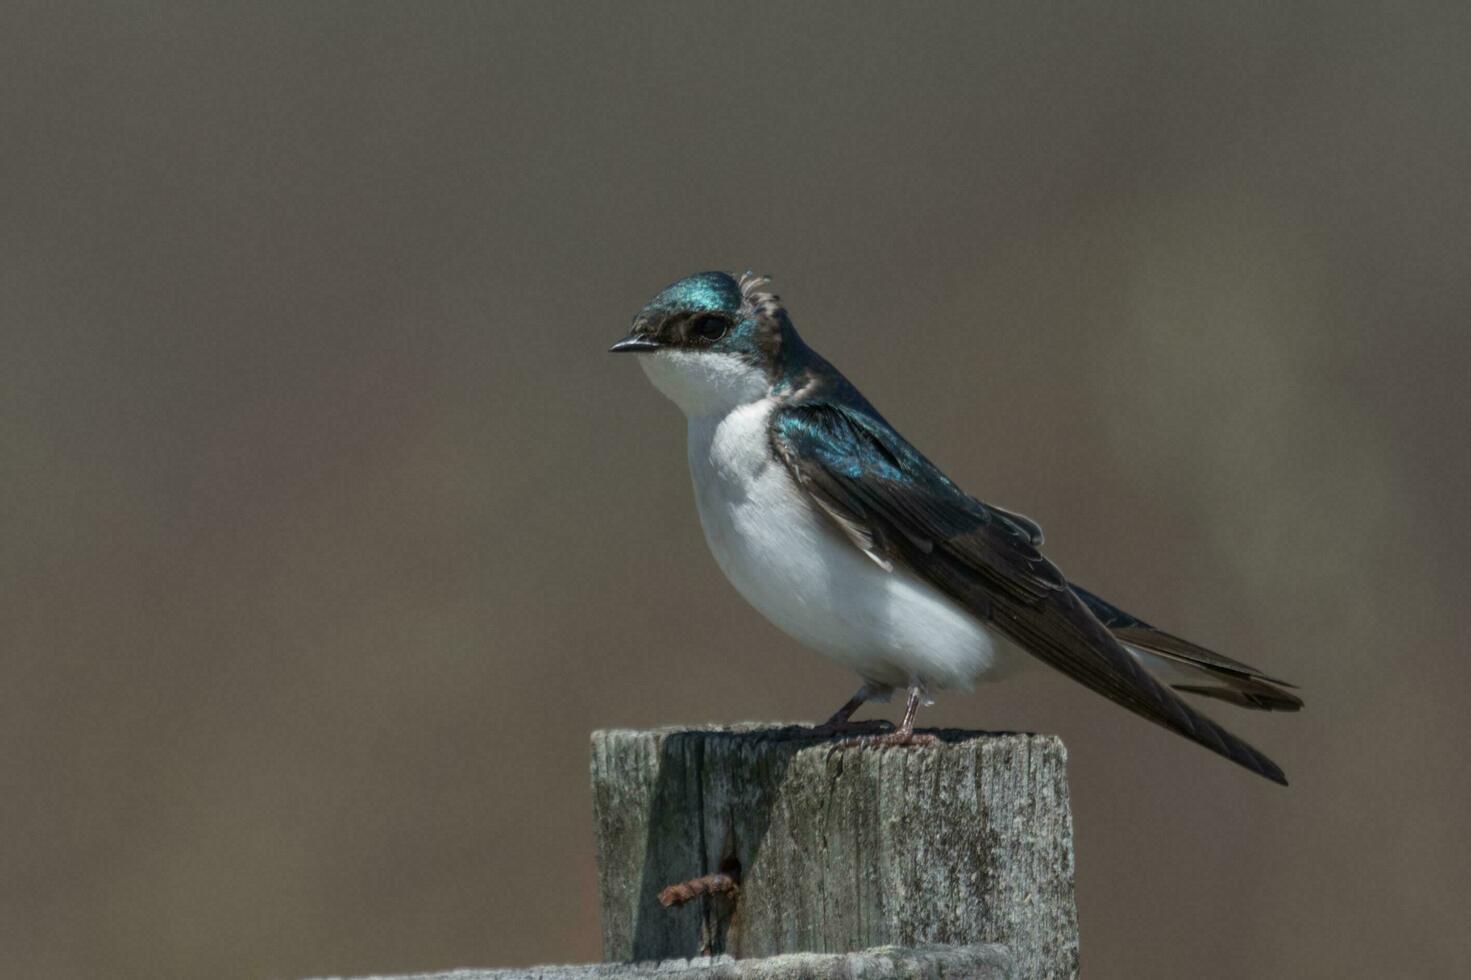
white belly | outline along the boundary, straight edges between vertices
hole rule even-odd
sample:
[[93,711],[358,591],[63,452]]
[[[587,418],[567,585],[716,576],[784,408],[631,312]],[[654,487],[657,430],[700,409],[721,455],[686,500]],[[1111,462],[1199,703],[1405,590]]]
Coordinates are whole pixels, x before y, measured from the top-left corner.
[[774,405],[769,399],[742,405],[723,417],[693,418],[689,424],[689,458],[699,513],[708,544],[722,570],[740,593],[772,622],[793,638],[843,663],[868,680],[896,687],[920,684],[929,688],[968,688],[978,680],[993,679],[1027,658],[947,596],[900,567],[887,572],[844,538],[793,483],[787,469],[768,452],[767,418]]

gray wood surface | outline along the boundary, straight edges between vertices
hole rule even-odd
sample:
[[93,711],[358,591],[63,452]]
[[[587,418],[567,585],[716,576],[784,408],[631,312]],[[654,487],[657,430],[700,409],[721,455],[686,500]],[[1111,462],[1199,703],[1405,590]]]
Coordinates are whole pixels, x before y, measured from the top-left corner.
[[434,973],[364,978],[360,980],[858,980],[1013,980],[1016,975],[1006,949],[991,945],[953,947],[885,948],[845,954],[791,954],[768,958],[736,960],[728,956],[644,963],[547,966],[494,970],[466,969]]
[[[616,961],[664,959],[712,953],[754,958],[794,952],[843,953],[878,946],[1005,944],[1023,978],[1072,978],[1079,972],[1073,855],[1063,744],[1054,736],[943,731],[936,747],[838,749],[793,727],[744,725],[726,729],[595,732],[592,741],[592,774],[605,960]],[[742,881],[737,895],[708,895],[674,908],[661,908],[656,897],[665,886],[723,869],[736,869]]]

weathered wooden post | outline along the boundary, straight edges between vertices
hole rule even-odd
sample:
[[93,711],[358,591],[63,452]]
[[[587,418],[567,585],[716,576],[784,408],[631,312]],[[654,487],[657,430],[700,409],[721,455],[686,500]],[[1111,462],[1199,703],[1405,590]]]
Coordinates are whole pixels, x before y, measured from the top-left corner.
[[[799,952],[841,953],[881,946],[1005,944],[1021,978],[1073,978],[1079,973],[1071,824],[1062,741],[1052,736],[945,731],[934,747],[840,748],[801,729],[744,725],[721,729],[595,732],[592,741],[592,775],[605,961],[650,960],[725,953],[744,958]],[[657,897],[666,886],[722,871],[740,883],[735,893],[708,893],[677,907],[663,908]]]

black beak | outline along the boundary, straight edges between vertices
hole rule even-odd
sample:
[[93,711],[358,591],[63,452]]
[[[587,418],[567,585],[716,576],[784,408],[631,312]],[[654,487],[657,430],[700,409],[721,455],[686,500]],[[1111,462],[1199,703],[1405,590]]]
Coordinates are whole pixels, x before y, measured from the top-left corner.
[[660,349],[662,345],[645,334],[631,334],[609,348],[609,352],[646,352]]

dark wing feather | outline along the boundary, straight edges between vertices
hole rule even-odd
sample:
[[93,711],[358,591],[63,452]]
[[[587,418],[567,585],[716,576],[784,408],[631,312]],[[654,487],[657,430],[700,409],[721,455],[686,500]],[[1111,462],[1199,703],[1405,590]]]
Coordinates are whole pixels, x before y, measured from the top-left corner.
[[1034,655],[1078,681],[1144,717],[1202,745],[1263,776],[1285,785],[1285,776],[1270,759],[1197,712],[1149,674],[1070,589],[1060,571],[1037,550],[1041,530],[1031,522],[973,500],[866,407],[816,400],[788,404],[774,411],[770,425],[771,445],[795,478],[854,543],[877,561],[903,564],[983,618]]

